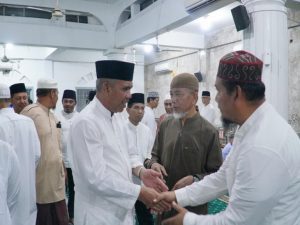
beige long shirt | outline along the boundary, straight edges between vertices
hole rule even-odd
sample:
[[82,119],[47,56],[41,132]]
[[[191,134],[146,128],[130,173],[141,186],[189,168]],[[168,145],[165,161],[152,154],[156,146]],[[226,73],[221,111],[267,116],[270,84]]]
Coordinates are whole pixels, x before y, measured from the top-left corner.
[[40,161],[37,168],[36,173],[36,181],[37,203],[42,204],[57,202],[63,200],[65,197],[65,190],[64,171],[62,158],[61,145],[61,133],[60,128],[57,128],[57,124],[58,122],[55,118],[53,113],[49,109],[42,105],[38,103],[32,104],[24,108],[21,114],[25,115],[29,117],[34,121],[40,141],[41,147],[41,154]]

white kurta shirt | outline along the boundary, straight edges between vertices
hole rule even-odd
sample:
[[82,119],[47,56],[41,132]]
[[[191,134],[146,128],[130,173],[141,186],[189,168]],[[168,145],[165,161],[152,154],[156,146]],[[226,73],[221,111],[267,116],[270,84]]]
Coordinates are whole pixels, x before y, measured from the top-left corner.
[[[12,220],[18,216],[18,197],[20,189],[20,171],[19,162],[17,158],[16,154],[11,146],[7,143],[0,140],[0,224],[7,225],[15,225]],[[32,225],[36,223],[32,223]]]
[[78,112],[76,111],[71,112],[73,113],[65,113],[63,109],[61,112],[56,115],[58,120],[61,122],[62,147],[62,155],[65,167],[67,168],[71,168],[71,165],[69,157],[71,149],[69,148],[68,147],[68,143],[69,131],[72,123],[76,115],[78,115]]
[[157,124],[155,119],[155,115],[153,109],[148,106],[145,106],[144,113],[144,115],[141,122],[150,128],[150,132],[151,130],[153,145],[155,140],[157,129]]
[[118,130],[112,119],[111,112],[106,109],[96,97],[94,100],[85,107],[75,119],[71,127],[70,134],[70,141],[72,152],[72,157],[73,173],[76,193],[75,200],[75,225],[99,225],[106,225],[133,224],[133,219],[132,215],[134,204],[138,197],[141,187],[132,183],[132,171],[128,153],[127,146],[123,144],[118,133],[123,131]]
[[[134,150],[138,153],[136,154],[129,152],[131,161],[131,165],[133,168],[143,164],[146,158],[151,159],[151,153],[153,145],[152,136],[150,129],[145,125],[142,123],[140,123],[136,126],[129,121],[127,118],[126,123],[126,131],[128,140],[129,150]],[[141,184],[141,183],[140,179],[135,176],[133,176],[133,182],[137,184]]]
[[299,138],[293,130],[287,123],[275,110],[269,103],[263,103],[247,120],[236,132],[232,149],[218,172],[211,175],[207,176],[201,181],[185,188],[175,191],[177,199],[180,205],[195,205],[204,203],[216,198],[228,191],[230,196],[229,203],[225,211],[215,215],[203,216],[198,216],[188,212],[184,218],[184,225],[271,225],[300,225],[300,171],[300,142]]
[[212,124],[214,125],[215,123],[216,118],[216,114],[215,109],[211,103],[209,103],[209,104],[205,106],[205,104],[203,107],[200,112],[200,115]]
[[20,193],[18,198],[17,207],[17,217],[13,218],[13,225],[30,225],[35,224],[37,211],[36,206],[36,178],[36,172],[35,170],[39,160],[41,152],[40,151],[40,144],[37,132],[33,121],[29,118],[25,116],[15,113],[12,108],[5,108],[0,110],[0,139],[12,145],[15,151],[20,162],[21,172],[21,186]]

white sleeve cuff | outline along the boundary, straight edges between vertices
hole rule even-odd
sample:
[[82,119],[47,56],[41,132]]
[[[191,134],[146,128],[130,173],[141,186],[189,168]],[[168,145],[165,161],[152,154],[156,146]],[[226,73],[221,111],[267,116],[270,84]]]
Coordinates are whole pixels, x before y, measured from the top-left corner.
[[197,216],[199,216],[195,214],[190,212],[187,212],[184,217],[183,221],[183,225],[195,225],[197,221]]
[[189,205],[188,194],[187,196],[186,188],[182,188],[174,191],[175,193],[176,198],[177,202],[180,206],[184,207]]

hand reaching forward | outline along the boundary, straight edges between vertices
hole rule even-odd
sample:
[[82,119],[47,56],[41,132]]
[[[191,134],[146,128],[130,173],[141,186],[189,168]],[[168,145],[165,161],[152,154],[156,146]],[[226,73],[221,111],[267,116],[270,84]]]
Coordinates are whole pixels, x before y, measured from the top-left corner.
[[182,178],[178,181],[176,183],[172,189],[172,190],[176,190],[192,184],[194,180],[193,181],[193,176],[191,175],[187,176]]
[[175,192],[171,191],[173,192],[167,192],[159,193],[157,197],[153,200],[154,204],[152,207],[152,211],[156,212],[157,213],[161,213],[165,211],[169,211],[171,208],[171,203],[174,201],[176,201],[176,197]]
[[147,207],[147,208],[151,208],[154,204],[154,199],[157,198],[157,197],[159,193],[154,190],[154,189],[143,186],[142,185],[138,199],[144,203]]
[[159,194],[159,193],[154,190],[154,189],[143,186],[142,185],[141,190],[138,199],[144,203],[147,207],[148,208],[153,208],[155,204],[155,206],[157,210],[157,212],[162,212],[171,209],[171,204],[167,203],[166,203],[163,201],[157,203],[153,200],[156,199]]
[[184,208],[180,206],[174,202],[172,202],[172,207],[179,213],[175,216],[170,218],[163,221],[162,224],[163,225],[183,225],[183,220],[185,215],[188,211]]
[[157,163],[153,163],[151,166],[151,170],[152,169],[160,173],[161,178],[162,180],[164,176],[168,176],[168,175],[164,167],[165,166],[160,165],[162,164]]
[[155,171],[151,169],[142,169],[140,176],[140,177],[143,182],[145,186],[153,188],[157,191],[160,192],[168,191],[168,187],[166,185],[163,181],[164,180],[160,179],[161,175],[160,173]]

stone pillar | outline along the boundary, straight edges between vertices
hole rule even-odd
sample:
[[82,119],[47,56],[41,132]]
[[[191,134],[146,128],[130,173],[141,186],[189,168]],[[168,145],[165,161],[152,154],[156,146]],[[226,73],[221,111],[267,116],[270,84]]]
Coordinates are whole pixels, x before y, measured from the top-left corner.
[[287,16],[287,11],[285,5],[286,0],[241,0],[247,9],[250,19],[250,26],[243,32],[243,39],[244,49],[253,53],[264,61],[263,74],[262,78],[266,86],[266,98],[287,121],[288,117],[288,39]]

